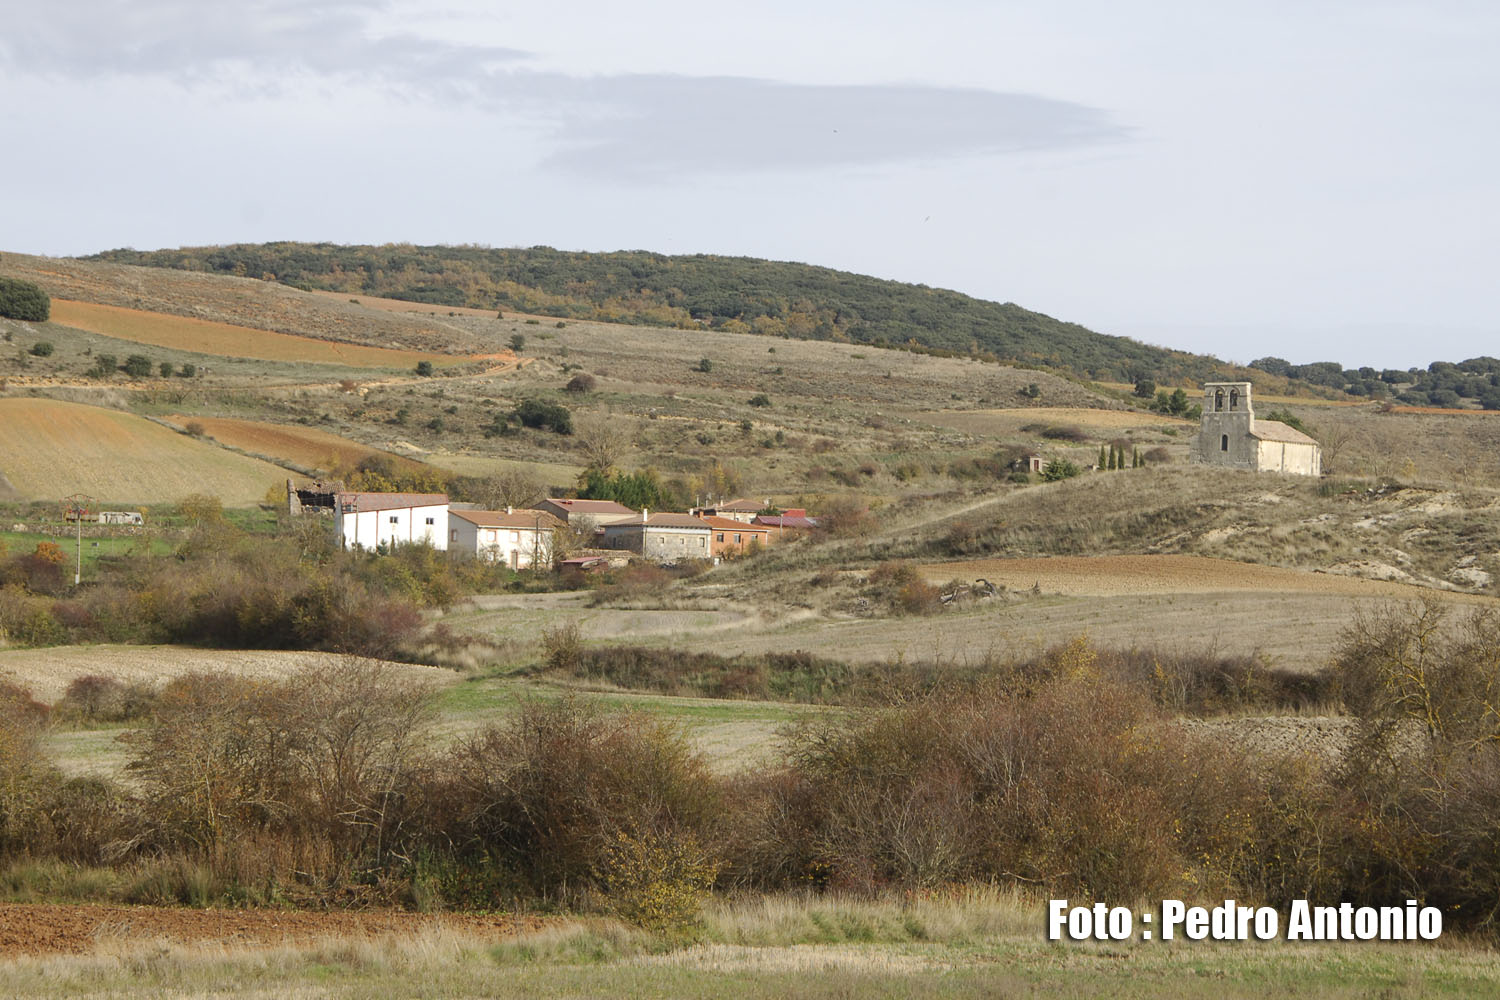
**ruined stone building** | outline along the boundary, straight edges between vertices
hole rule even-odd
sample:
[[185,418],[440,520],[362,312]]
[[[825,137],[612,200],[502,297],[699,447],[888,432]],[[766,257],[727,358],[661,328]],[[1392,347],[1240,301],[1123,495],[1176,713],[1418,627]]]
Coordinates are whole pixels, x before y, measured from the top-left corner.
[[1249,382],[1206,382],[1201,429],[1191,451],[1191,461],[1235,468],[1316,476],[1321,475],[1321,449],[1316,440],[1280,421],[1255,419]]

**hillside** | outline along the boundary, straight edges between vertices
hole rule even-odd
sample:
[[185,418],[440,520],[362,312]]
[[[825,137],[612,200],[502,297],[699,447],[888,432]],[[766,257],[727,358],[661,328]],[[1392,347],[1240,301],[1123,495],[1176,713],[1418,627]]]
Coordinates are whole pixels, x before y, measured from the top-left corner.
[[41,398],[0,398],[0,472],[21,499],[48,501],[81,491],[105,502],[144,503],[175,501],[195,493],[213,494],[232,506],[257,501],[289,473],[283,468],[227,451],[170,430],[138,416],[93,406]]
[[951,291],[880,279],[805,264],[713,255],[669,256],[642,251],[603,253],[566,252],[543,247],[521,249],[275,243],[153,251],[113,250],[87,260],[262,278],[309,289],[392,297],[444,307],[476,307],[586,320],[722,330],[886,346],[919,345],[924,348],[1057,368],[1094,379],[1198,380],[1229,369],[1216,359],[1158,348],[1126,338],[1109,336],[1008,303],[989,302]]

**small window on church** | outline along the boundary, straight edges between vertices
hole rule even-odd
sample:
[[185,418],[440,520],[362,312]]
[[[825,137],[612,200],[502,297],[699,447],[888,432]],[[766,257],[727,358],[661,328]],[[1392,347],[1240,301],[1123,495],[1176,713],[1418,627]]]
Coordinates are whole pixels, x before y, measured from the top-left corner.
[[1236,410],[1239,398],[1239,395],[1237,389],[1232,389],[1230,395],[1230,410]]
[[1221,435],[1221,451],[1227,452],[1228,448],[1228,435]]
[[1221,411],[1224,409],[1224,394],[1222,389],[1216,391],[1215,398],[1215,411]]

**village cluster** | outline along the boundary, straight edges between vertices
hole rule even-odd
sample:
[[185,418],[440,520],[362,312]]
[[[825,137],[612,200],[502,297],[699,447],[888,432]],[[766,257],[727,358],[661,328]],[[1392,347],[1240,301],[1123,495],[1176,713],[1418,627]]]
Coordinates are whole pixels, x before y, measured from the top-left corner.
[[[446,494],[351,492],[320,483],[300,488],[287,481],[288,507],[293,516],[315,513],[333,517],[335,534],[344,547],[382,550],[405,544],[427,544],[438,550],[460,552],[517,569],[572,566],[584,569],[638,557],[665,564],[690,559],[714,561],[754,552],[816,528],[818,522],[799,507],[776,512],[769,502],[738,499],[681,513],[638,510],[610,500],[546,498],[536,508],[491,510],[451,502]],[[583,541],[581,552],[564,552],[558,540],[565,533]]]

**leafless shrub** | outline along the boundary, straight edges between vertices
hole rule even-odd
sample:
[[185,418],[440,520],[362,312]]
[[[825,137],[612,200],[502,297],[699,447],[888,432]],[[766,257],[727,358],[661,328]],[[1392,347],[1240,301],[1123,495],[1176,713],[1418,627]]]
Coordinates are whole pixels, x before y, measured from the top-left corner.
[[516,886],[555,899],[575,898],[580,891],[605,888],[621,835],[659,845],[690,837],[698,844],[710,844],[720,802],[716,786],[701,758],[690,750],[681,732],[664,720],[636,713],[606,711],[593,704],[569,698],[548,704],[528,702],[513,720],[465,742],[444,766],[453,779],[448,806],[455,814],[450,824],[458,854],[470,858],[482,857],[510,872]]

